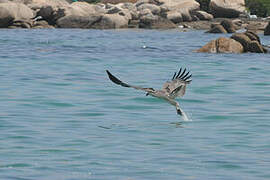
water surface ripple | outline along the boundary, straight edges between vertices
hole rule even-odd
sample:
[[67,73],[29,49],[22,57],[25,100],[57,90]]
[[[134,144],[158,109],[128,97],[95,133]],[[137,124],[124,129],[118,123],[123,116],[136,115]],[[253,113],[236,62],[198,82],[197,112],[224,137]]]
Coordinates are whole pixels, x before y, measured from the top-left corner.
[[[1,30],[0,41],[0,143],[0,179],[13,180],[42,180],[55,179],[59,180],[114,179],[124,180],[147,179],[163,180],[168,179],[251,179],[270,179],[270,130],[269,112],[270,102],[270,54],[203,54],[191,52],[207,42],[220,36],[208,34],[198,31],[191,32],[139,30],[64,30],[52,29],[50,30]],[[179,67],[186,67],[193,72],[193,80],[180,104],[193,122],[182,122],[174,108],[161,100],[147,96],[142,92],[114,85],[107,78],[104,70],[108,69],[123,80],[133,84],[147,87],[160,88],[165,81],[170,78]],[[261,36],[263,44],[268,44],[270,37]]]

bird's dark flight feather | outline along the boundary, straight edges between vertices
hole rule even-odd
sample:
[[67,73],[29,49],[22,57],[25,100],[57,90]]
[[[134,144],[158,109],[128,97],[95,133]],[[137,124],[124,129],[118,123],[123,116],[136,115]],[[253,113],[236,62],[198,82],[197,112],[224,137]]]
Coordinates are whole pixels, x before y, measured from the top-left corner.
[[171,93],[172,94],[176,93],[182,89],[180,88],[184,87],[182,85],[174,89]]
[[116,84],[126,87],[131,87],[131,86],[123,82],[114,76],[107,70],[106,71],[108,75],[110,80]]
[[181,69],[177,72],[179,73],[175,72],[173,77],[172,80],[177,79],[190,83],[189,82],[193,81],[190,79],[192,76],[193,75],[189,73],[191,72],[187,72],[186,74],[186,67],[182,72],[182,68],[179,68]]

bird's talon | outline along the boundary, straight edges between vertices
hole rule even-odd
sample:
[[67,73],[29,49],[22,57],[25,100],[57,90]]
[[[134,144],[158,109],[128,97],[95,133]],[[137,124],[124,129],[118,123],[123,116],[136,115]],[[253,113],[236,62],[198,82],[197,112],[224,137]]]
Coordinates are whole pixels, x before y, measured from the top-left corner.
[[177,114],[182,115],[182,113],[180,109],[178,109],[177,112]]

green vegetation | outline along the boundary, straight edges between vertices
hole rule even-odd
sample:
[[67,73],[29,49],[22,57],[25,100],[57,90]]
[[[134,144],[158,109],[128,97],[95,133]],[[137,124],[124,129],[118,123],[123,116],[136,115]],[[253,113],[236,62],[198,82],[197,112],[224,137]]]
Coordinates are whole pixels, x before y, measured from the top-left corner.
[[269,15],[270,13],[270,1],[268,0],[245,0],[246,2],[246,6],[252,15],[253,14],[254,14],[260,17],[265,17]]
[[[251,14],[255,14],[260,17],[265,17],[270,15],[270,0],[245,0],[246,5],[247,9]],[[211,0],[195,0],[200,3],[200,5],[201,9],[207,12],[210,12],[209,5],[209,4]]]

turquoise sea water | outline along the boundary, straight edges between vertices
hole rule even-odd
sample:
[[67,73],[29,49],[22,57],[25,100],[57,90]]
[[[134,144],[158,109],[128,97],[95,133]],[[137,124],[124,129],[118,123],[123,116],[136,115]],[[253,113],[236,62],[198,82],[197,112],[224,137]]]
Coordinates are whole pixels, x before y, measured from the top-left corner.
[[[216,179],[241,180],[270,179],[270,54],[203,54],[191,52],[211,40],[224,35],[205,34],[201,31],[184,32],[172,31],[126,30],[54,30],[0,30],[0,41],[0,179],[7,180],[79,180],[94,179],[127,180],[202,179],[212,180]],[[180,104],[192,122],[185,122],[177,115],[174,107],[161,100],[147,96],[142,92],[118,86],[109,81],[105,73],[106,68],[122,80],[131,84],[147,87],[159,88],[181,67],[187,67],[193,73],[193,80]],[[263,44],[269,44],[270,37],[261,36]]]

